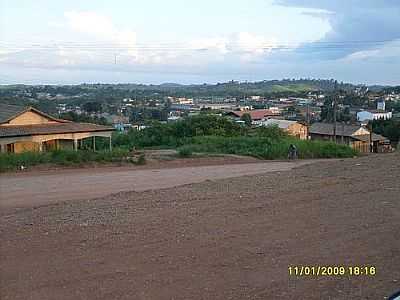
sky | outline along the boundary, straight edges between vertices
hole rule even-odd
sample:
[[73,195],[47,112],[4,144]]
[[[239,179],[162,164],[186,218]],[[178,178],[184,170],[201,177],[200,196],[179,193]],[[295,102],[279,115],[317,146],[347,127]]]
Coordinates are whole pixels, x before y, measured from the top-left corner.
[[223,82],[231,80],[253,81],[288,78],[331,78],[354,83],[400,85],[400,1],[396,0],[223,0],[205,0],[199,1],[185,0],[116,0],[112,1],[90,0],[0,0],[0,84],[57,84],[102,83],[135,83],[156,84],[170,82],[186,84]]

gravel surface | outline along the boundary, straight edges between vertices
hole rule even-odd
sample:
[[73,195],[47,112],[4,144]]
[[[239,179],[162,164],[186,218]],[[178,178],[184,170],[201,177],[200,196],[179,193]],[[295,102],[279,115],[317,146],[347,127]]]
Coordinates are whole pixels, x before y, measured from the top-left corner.
[[[345,160],[324,162],[303,166],[293,170],[203,182],[179,187],[139,192],[123,192],[92,200],[71,201],[5,213],[0,218],[0,299],[237,299],[383,299],[400,287],[400,154],[388,154]],[[377,276],[329,277],[289,277],[288,265],[361,265],[376,266]]]
[[[309,160],[301,160],[288,162],[276,161],[262,162],[258,160],[254,163],[233,163],[229,158],[224,161],[220,159],[220,165],[192,165],[184,160],[176,160],[182,164],[180,166],[151,169],[129,168],[92,168],[76,172],[63,170],[55,171],[19,173],[15,175],[1,176],[0,187],[2,195],[0,199],[0,207],[4,211],[10,209],[21,209],[29,207],[35,207],[64,201],[83,200],[106,196],[113,193],[124,191],[141,191],[173,187],[202,181],[236,177],[279,171],[289,170],[295,167],[316,162]],[[209,159],[200,161],[207,163]]]

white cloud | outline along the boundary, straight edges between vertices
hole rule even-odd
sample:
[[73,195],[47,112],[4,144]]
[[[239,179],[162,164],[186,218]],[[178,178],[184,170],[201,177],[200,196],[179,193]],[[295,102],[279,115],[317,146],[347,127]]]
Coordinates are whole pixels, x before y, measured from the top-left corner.
[[228,41],[226,38],[220,37],[218,38],[206,38],[198,39],[194,40],[189,43],[189,49],[194,50],[202,51],[203,49],[204,51],[211,50],[216,50],[220,52],[221,54],[225,54],[229,52],[228,49]]
[[113,23],[110,18],[99,14],[95,12],[85,12],[69,11],[64,14],[68,27],[77,32],[96,36],[97,37],[109,39],[114,39],[115,35],[120,32],[115,28]]
[[264,37],[260,36],[254,35],[248,32],[240,32],[237,37],[237,41],[239,49],[245,52],[248,52],[254,54],[262,54],[268,51],[269,52],[271,51],[273,47],[275,47],[277,43],[275,39],[268,39]]
[[134,30],[117,26],[110,17],[91,11],[70,11],[64,13],[64,19],[53,24],[50,21],[49,25],[56,27],[60,37],[70,37],[72,41],[56,41],[44,46],[51,46],[45,49],[28,47],[18,54],[14,55],[0,55],[0,60],[9,65],[24,67],[49,69],[56,68],[81,69],[109,69],[134,70],[147,68],[156,72],[163,69],[187,70],[194,69],[198,71],[217,65],[221,66],[232,65],[242,66],[263,60],[278,44],[278,39],[270,33],[263,35],[246,31],[222,34],[218,36],[206,35],[202,37],[180,42],[179,44],[138,44],[138,35]]
[[396,40],[394,41],[388,42],[379,47],[374,49],[358,51],[350,54],[343,58],[342,61],[349,62],[353,62],[366,60],[371,59],[385,59],[392,58],[397,59],[400,55],[400,40]]
[[212,56],[215,60],[215,55],[225,57],[229,55],[238,55],[242,61],[249,61],[269,53],[277,46],[277,42],[275,38],[268,38],[247,32],[238,32],[240,33],[233,34],[227,37],[205,38],[194,40],[189,43],[189,49],[199,51],[203,51],[216,54]]

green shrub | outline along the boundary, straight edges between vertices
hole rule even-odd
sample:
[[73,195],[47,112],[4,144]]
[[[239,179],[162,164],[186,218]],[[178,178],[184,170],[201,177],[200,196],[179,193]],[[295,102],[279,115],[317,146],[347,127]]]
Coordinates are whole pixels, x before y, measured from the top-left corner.
[[178,149],[178,153],[181,151],[190,152],[231,154],[252,156],[264,159],[287,159],[289,144],[295,144],[298,149],[300,158],[331,158],[338,157],[342,158],[355,156],[357,152],[349,147],[328,142],[310,141],[303,141],[288,137],[279,139],[265,138],[253,136],[229,137],[206,136],[202,137],[196,137],[185,140],[186,145]]
[[178,149],[178,155],[181,157],[191,157],[193,155],[192,146],[188,145],[186,146],[184,146]]
[[78,165],[91,162],[97,162],[101,163],[108,162],[114,162],[123,161],[128,155],[128,151],[121,149],[116,149],[112,151],[101,151],[97,152],[85,151],[70,151],[60,150],[48,152],[26,152],[18,154],[8,153],[0,153],[0,172],[21,168],[20,166],[28,167],[35,166],[35,165],[48,163],[48,164],[69,166]]
[[169,147],[176,148],[184,145],[184,140],[188,138],[199,136],[209,136],[209,135],[230,137],[231,136],[240,136],[247,132],[247,129],[242,127],[228,118],[205,114],[201,114],[193,117],[183,119],[173,123],[164,124],[159,122],[154,122],[147,128],[141,131],[133,130],[129,131],[127,134],[121,133],[115,134],[113,138],[114,146],[128,149],[132,149],[134,147],[146,148],[163,147]]
[[136,164],[139,165],[144,165],[146,164],[146,160],[145,155],[143,152],[142,154],[140,154],[137,160]]

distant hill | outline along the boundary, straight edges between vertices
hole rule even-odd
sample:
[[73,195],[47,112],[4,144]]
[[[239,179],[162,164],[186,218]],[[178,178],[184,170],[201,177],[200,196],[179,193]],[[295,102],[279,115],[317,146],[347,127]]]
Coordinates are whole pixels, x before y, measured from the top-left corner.
[[176,83],[165,83],[158,85],[163,88],[176,88],[185,87],[184,85]]
[[[149,84],[151,85],[130,83],[112,84],[92,84],[70,85],[39,85],[35,86],[23,85],[0,85],[0,90],[9,89],[26,89],[32,88],[44,90],[64,92],[74,90],[79,90],[80,92],[106,89],[126,90],[175,92],[184,90],[187,93],[219,93],[223,92],[230,93],[247,93],[257,94],[303,92],[315,91],[328,92],[334,90],[335,86],[335,79],[284,79],[282,80],[267,80],[256,82],[244,82],[232,81],[214,84],[203,84],[185,85],[177,83],[168,82],[157,85]],[[353,90],[358,87],[367,86],[340,82],[336,87],[342,90]],[[396,89],[396,87],[377,85],[371,85],[367,87],[372,91],[378,92],[383,90],[392,89]]]
[[332,79],[284,79],[282,80],[267,80],[256,82],[246,82],[232,81],[214,84],[202,84],[186,85],[168,82],[157,85],[151,85],[130,83],[110,84],[102,84],[58,85],[0,85],[0,103],[17,103],[27,105],[40,105],[44,107],[53,107],[47,111],[55,110],[56,102],[67,103],[78,105],[90,101],[100,102],[107,104],[117,103],[126,97],[142,101],[153,100],[162,100],[165,96],[204,98],[221,98],[228,97],[240,99],[250,96],[277,97],[287,97],[291,96],[304,97],[310,92],[316,92],[327,93],[331,92],[336,88],[346,91],[353,91],[358,88],[368,87],[370,91],[382,93],[400,92],[400,87],[373,85],[375,86],[356,85],[342,82],[338,83]]

